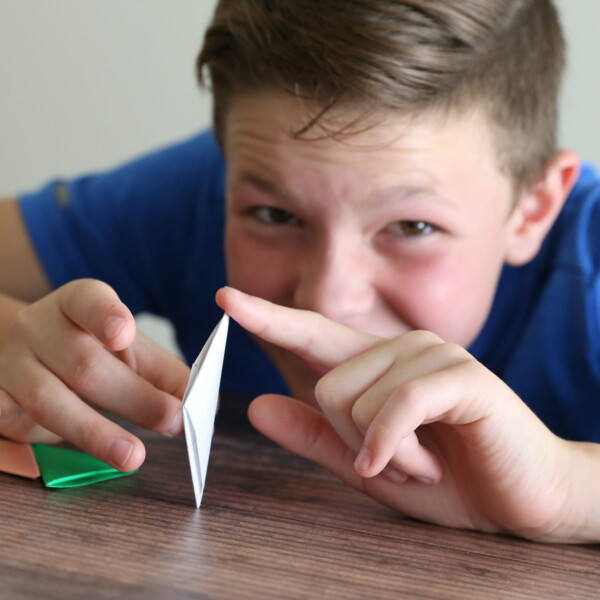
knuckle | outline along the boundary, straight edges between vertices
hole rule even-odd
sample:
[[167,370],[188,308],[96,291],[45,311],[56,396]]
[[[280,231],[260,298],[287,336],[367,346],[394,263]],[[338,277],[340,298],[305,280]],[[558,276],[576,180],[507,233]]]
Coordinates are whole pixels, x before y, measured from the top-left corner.
[[478,363],[469,353],[465,348],[458,344],[453,342],[444,342],[436,346],[430,348],[426,351],[430,354],[431,359],[434,363],[448,367],[457,366],[463,366],[467,367]]
[[359,403],[355,403],[351,410],[351,416],[353,421],[359,430],[363,431],[367,429],[370,425],[371,421],[368,416],[362,408]]
[[99,422],[94,418],[79,419],[72,423],[71,441],[84,450],[93,453],[95,452],[100,453],[103,449],[102,441],[104,437]]
[[396,392],[406,411],[414,412],[422,410],[426,402],[426,399],[422,383],[417,379],[410,379],[400,384],[396,390]]
[[271,329],[271,325],[272,325],[270,321],[266,321],[261,327],[257,328],[255,332],[258,337],[263,338],[270,338],[269,333]]
[[474,382],[479,380],[482,374],[489,372],[486,370],[482,370],[482,365],[473,357],[470,354],[466,353],[464,360],[458,362],[456,366],[460,371],[463,377],[469,380]]
[[174,417],[167,407],[166,403],[160,403],[153,406],[147,413],[144,418],[145,422],[144,425],[146,428],[159,433],[166,433],[168,432]]
[[315,399],[321,408],[336,407],[340,402],[339,394],[337,392],[338,387],[335,382],[334,378],[327,374],[318,381],[315,387]]
[[24,410],[15,397],[2,385],[0,385],[0,424],[3,426],[9,425],[24,414]]
[[470,359],[470,355],[465,349],[465,348],[458,344],[453,342],[444,342],[441,346],[441,350],[449,356],[453,357],[458,360],[466,360]]
[[67,294],[69,297],[83,294],[94,293],[115,293],[111,286],[101,280],[89,278],[84,278],[75,280],[66,286]]
[[380,447],[386,447],[391,445],[396,437],[395,432],[388,423],[382,422],[381,420],[377,420],[372,426],[370,432],[371,440],[375,440]]
[[297,344],[290,346],[290,351],[305,360],[312,360],[314,353],[315,341],[315,337],[312,333],[308,332],[304,338]]
[[474,362],[473,357],[459,344],[452,342],[445,342],[439,339],[436,344],[425,347],[421,352],[422,355],[428,357],[432,365],[438,365],[439,368],[446,366],[456,365],[468,362]]
[[77,303],[80,297],[87,294],[93,282],[88,279],[77,279],[66,284],[57,290],[56,293],[60,299],[60,302],[65,312],[69,313]]
[[61,290],[61,301],[63,309],[67,314],[74,314],[84,301],[87,307],[91,298],[93,300],[93,313],[102,318],[116,305],[121,303],[118,296],[112,287],[106,283],[95,279],[79,279],[66,284]]
[[9,334],[11,338],[20,338],[29,339],[36,330],[35,321],[35,311],[32,306],[19,310],[14,316],[9,327]]
[[147,393],[144,398],[143,410],[136,410],[137,403],[133,403],[128,406],[127,411],[130,419],[138,425],[144,428],[158,433],[169,434],[174,424],[174,420],[181,411],[181,403],[172,399],[166,394],[161,391],[154,389],[145,388]]
[[74,356],[70,376],[70,385],[80,393],[86,394],[98,388],[101,383],[101,370],[96,357],[86,352],[79,352]]
[[95,439],[97,435],[97,428],[92,426],[92,424],[84,420],[79,420],[73,424],[73,442],[75,443],[83,449],[89,449],[95,445]]
[[408,332],[399,337],[406,343],[407,342],[414,343],[415,345],[424,346],[438,345],[444,341],[436,334],[430,331],[417,329]]
[[314,320],[314,324],[303,332],[299,343],[291,347],[290,350],[301,358],[309,361],[314,359],[315,354],[315,350],[319,345],[319,335],[314,333],[324,331],[330,321],[321,314],[306,310],[302,310],[302,315],[308,315]]
[[51,405],[55,398],[53,391],[52,386],[44,382],[40,382],[40,383],[33,385],[28,394],[27,401],[27,405],[25,409],[30,418],[34,421],[39,422],[43,422],[51,409]]
[[310,425],[304,438],[304,445],[302,454],[306,456],[311,456],[313,453],[313,449],[319,448],[320,441],[323,437],[325,430],[325,421],[321,419],[315,419]]

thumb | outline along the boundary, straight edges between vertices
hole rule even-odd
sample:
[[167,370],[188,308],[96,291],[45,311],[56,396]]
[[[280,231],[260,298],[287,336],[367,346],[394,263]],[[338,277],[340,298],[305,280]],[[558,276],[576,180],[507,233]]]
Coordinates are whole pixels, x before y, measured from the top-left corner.
[[363,491],[363,481],[354,468],[354,455],[336,432],[327,419],[321,412],[293,398],[277,395],[263,395],[255,399],[249,406],[248,417],[253,426],[264,435],[285,448],[298,455],[313,461],[330,471],[354,489]]
[[54,292],[59,298],[59,306],[63,316],[80,328],[90,333],[111,350],[118,351],[125,349],[133,342],[136,334],[136,324],[133,316],[125,304],[121,302],[115,291],[107,284],[98,280],[88,279],[80,279],[69,282]]

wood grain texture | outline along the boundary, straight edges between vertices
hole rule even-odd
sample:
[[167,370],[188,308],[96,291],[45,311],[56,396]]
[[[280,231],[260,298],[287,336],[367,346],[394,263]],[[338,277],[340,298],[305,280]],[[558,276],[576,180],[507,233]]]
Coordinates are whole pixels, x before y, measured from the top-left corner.
[[76,489],[50,490],[39,483],[0,473],[0,598],[4,600],[61,599],[233,599],[237,600],[415,598],[434,599],[495,598],[598,598],[600,593],[600,548],[536,544],[505,537],[446,529],[403,519],[364,496],[348,488],[324,470],[277,447],[247,427],[221,426],[215,436],[202,508],[196,511],[184,439],[169,439],[136,430],[148,446],[148,459],[137,475]]

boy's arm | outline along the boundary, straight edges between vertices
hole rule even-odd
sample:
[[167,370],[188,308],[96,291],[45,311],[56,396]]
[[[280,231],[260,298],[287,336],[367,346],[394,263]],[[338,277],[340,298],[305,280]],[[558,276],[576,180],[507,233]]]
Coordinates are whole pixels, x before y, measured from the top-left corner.
[[39,261],[24,224],[16,198],[0,199],[0,292],[27,302],[31,302],[40,298],[51,291],[51,286]]
[[595,543],[600,542],[600,478],[598,474],[600,470],[600,445],[595,443],[569,442],[565,441],[564,444],[569,447],[570,464],[568,468],[570,474],[569,481],[570,485],[569,496],[570,501],[569,512],[563,526],[564,537],[569,537],[576,541]]
[[556,437],[504,383],[461,348],[447,344],[429,332],[413,332],[394,340],[375,339],[312,313],[282,307],[226,289],[217,294],[217,303],[242,325],[265,340],[301,355],[303,359],[332,370],[319,381],[315,394],[322,412],[287,397],[268,395],[255,399],[248,414],[255,427],[283,446],[328,468],[351,486],[409,516],[447,526],[476,529],[491,532],[506,532],[536,540],[566,542],[600,542],[600,453],[598,445],[569,442]]
[[[445,526],[472,529],[493,533],[507,533],[536,541],[560,543],[598,543],[600,539],[600,485],[598,475],[600,468],[600,447],[596,444],[580,444],[566,441],[562,454],[566,464],[574,468],[564,467],[562,479],[545,486],[537,485],[535,467],[528,472],[523,482],[524,491],[530,495],[528,501],[523,497],[519,504],[533,517],[528,527],[520,518],[518,526],[511,526],[509,521],[500,522],[493,520],[494,512],[485,509],[494,509],[500,504],[510,505],[512,496],[519,497],[521,491],[507,489],[495,499],[490,496],[486,506],[477,506],[477,491],[483,479],[466,464],[461,475],[466,479],[463,492],[457,494],[444,480],[460,478],[460,467],[455,474],[445,473],[443,481],[430,487],[411,480],[396,483],[385,474],[369,479],[360,478],[355,469],[355,455],[322,413],[311,407],[290,398],[265,394],[254,400],[249,409],[250,422],[262,433],[285,448],[326,468],[351,487],[408,516]],[[560,508],[552,513],[552,518],[541,518],[548,493],[561,496]],[[518,472],[520,465],[516,462],[513,469]],[[541,447],[539,453],[552,449]]]
[[189,373],[188,367],[176,357],[136,332],[134,317],[109,286],[94,280],[73,281],[52,292],[26,231],[16,199],[0,201],[0,435],[20,441],[54,442],[63,437],[99,458],[122,470],[131,470],[140,466],[145,454],[143,442],[95,410],[109,411],[147,428],[173,435],[181,431],[180,401]]

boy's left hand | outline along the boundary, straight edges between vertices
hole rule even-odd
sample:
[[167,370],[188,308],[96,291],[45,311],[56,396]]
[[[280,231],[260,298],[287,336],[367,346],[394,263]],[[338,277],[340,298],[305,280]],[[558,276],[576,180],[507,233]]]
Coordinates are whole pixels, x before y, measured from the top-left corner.
[[217,293],[217,302],[242,326],[272,344],[276,344],[330,370],[318,383],[314,394],[323,413],[292,398],[272,395],[259,396],[252,404],[248,414],[255,427],[281,445],[324,466],[354,488],[407,515],[446,526],[508,532],[539,540],[583,541],[591,532],[579,530],[584,526],[586,508],[575,501],[577,465],[591,451],[597,454],[595,445],[569,443],[553,435],[511,389],[460,346],[445,342],[430,332],[414,331],[390,340],[358,332],[315,313],[286,308],[225,288]]

